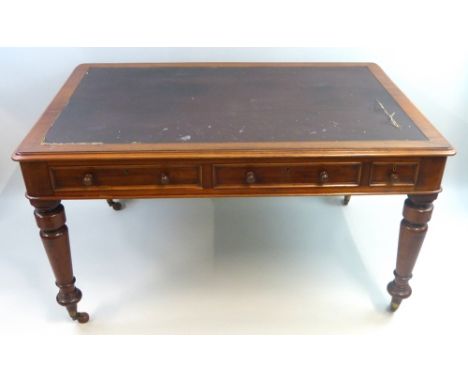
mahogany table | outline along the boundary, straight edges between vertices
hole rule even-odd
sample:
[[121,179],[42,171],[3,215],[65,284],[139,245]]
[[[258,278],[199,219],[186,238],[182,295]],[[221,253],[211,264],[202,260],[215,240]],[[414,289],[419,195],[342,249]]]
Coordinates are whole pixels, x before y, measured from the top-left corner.
[[433,203],[441,189],[441,182],[447,157],[456,152],[375,63],[199,63],[193,64],[85,64],[78,66],[14,154],[13,159],[20,162],[29,201],[35,208],[34,214],[59,290],[56,302],[66,307],[71,317],[81,323],[89,321],[89,314],[76,310],[83,293],[75,286],[65,214],[61,199],[105,199],[117,209],[121,206],[112,199],[134,198],[311,195],[344,195],[346,204],[353,194],[408,194],[403,211],[394,280],[388,284],[388,291],[392,297],[391,310],[396,310],[403,299],[411,295],[409,281],[432,214]]

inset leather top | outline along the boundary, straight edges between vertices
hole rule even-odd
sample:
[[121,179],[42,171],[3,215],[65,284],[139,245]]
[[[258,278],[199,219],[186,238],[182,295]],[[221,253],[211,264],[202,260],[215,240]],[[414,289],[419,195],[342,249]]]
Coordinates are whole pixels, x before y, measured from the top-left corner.
[[407,140],[428,140],[366,66],[326,67],[221,67],[205,67],[91,67],[80,83],[66,106],[47,132],[43,144],[54,143],[81,144],[152,143],[259,142]]

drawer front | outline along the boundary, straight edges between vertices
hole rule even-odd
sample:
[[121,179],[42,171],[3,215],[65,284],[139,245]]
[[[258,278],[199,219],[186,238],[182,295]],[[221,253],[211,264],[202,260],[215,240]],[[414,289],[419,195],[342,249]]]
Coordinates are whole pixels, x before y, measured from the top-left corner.
[[228,188],[251,187],[255,188],[276,187],[354,187],[359,186],[361,175],[361,162],[330,162],[328,163],[308,163],[302,164],[298,163],[290,164],[279,163],[259,164],[215,164],[213,167],[213,180],[214,188]]
[[374,162],[371,166],[369,181],[369,186],[413,186],[417,183],[419,168],[419,162]]
[[157,188],[201,188],[201,171],[200,166],[171,166],[133,165],[126,166],[63,166],[51,167],[50,170],[53,188],[56,190],[98,189]]

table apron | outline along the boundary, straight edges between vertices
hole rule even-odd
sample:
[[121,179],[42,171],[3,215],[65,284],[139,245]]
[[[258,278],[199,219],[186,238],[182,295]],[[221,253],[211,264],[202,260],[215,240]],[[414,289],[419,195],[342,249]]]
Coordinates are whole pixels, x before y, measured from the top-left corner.
[[446,161],[446,157],[435,157],[317,158],[250,158],[206,160],[139,160],[129,161],[103,160],[83,161],[78,159],[73,161],[21,162],[21,166],[27,191],[27,196],[32,199],[89,199],[132,198],[197,197],[312,195],[391,194],[423,194],[439,192]]

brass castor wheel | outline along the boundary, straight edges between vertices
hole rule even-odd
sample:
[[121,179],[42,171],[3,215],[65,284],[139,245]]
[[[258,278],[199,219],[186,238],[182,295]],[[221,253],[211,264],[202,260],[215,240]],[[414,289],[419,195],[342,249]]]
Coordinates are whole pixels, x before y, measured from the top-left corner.
[[344,197],[342,202],[344,206],[345,204],[345,206],[349,204],[351,196],[352,195],[347,195],[345,196]]
[[77,321],[81,324],[86,323],[89,321],[89,314],[85,312],[77,312],[75,316],[72,316],[72,319]]
[[392,299],[389,307],[388,310],[393,313],[394,312],[398,309],[401,303],[401,298],[399,298],[393,297]]
[[108,205],[114,209],[114,210],[118,211],[123,209],[123,204],[121,202],[117,202],[111,199],[108,199],[107,201]]
[[[89,320],[89,314],[85,312],[78,312],[77,309],[77,305],[75,302],[74,304],[68,305],[66,307],[68,311],[70,317],[75,321],[77,321],[82,324],[88,322]],[[81,298],[81,293],[82,292],[77,289],[79,292],[78,296]]]

